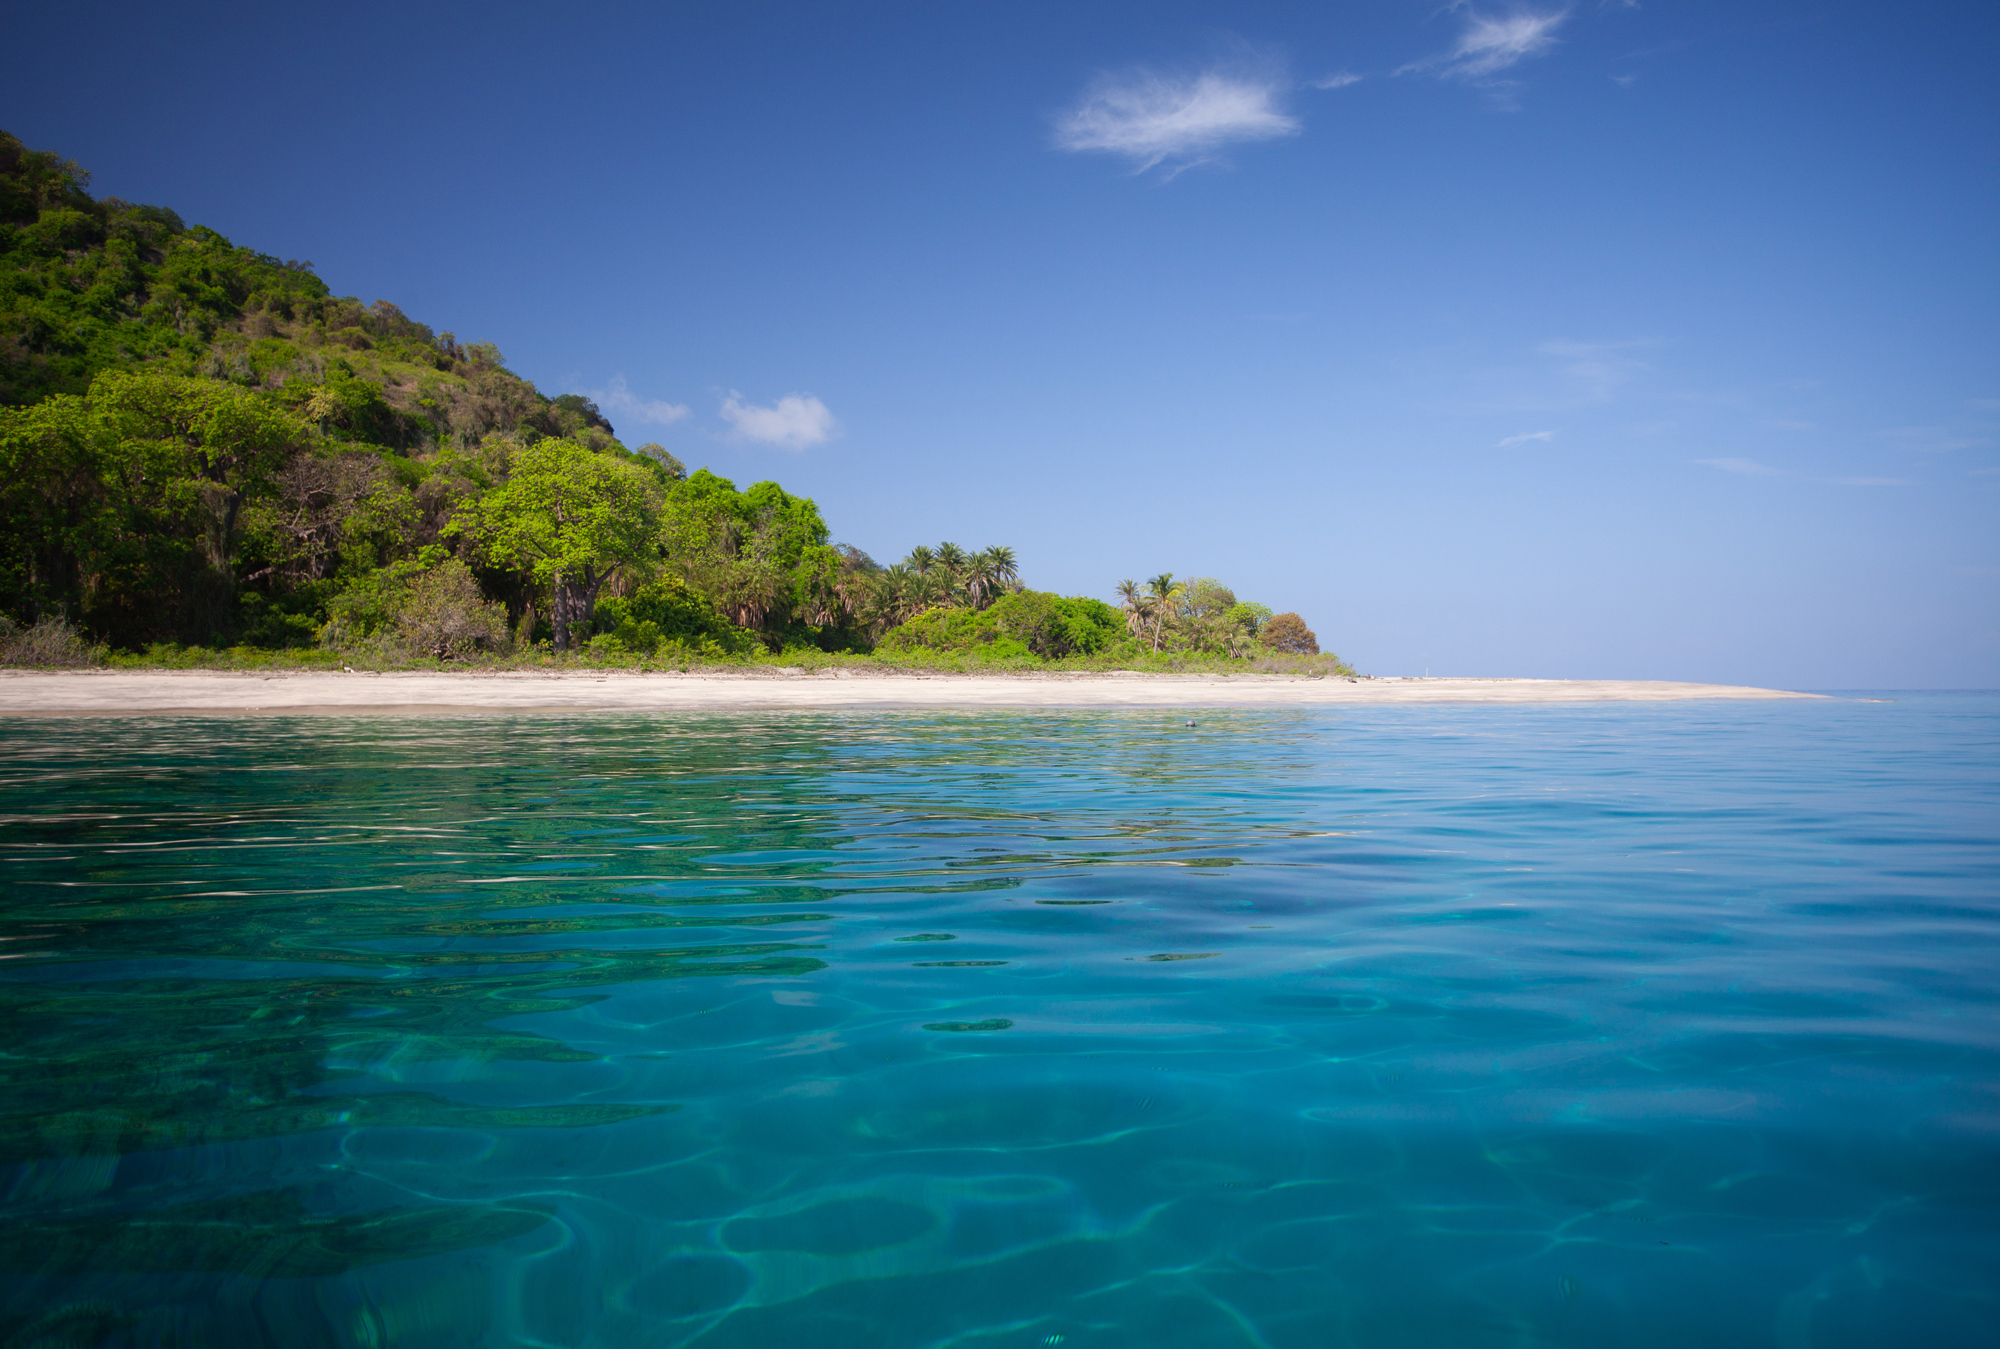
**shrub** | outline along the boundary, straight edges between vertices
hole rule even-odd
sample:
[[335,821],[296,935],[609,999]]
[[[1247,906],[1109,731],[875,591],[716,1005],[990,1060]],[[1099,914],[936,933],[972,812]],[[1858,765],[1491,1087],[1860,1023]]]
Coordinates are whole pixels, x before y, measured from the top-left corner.
[[1101,600],[1088,597],[1066,597],[1057,600],[1056,607],[1062,619],[1065,648],[1062,654],[1096,655],[1102,652],[1127,634],[1123,615],[1115,608]]
[[74,668],[99,665],[103,659],[103,650],[61,617],[46,617],[25,629],[0,615],[0,665],[19,667],[50,668]]
[[505,607],[483,597],[476,579],[465,564],[453,558],[409,580],[392,625],[399,640],[411,650],[441,660],[462,659],[479,650],[497,650],[508,643]]
[[744,654],[758,644],[755,635],[731,623],[707,597],[679,578],[666,577],[643,586],[630,597],[608,597],[597,602],[592,623],[598,633],[615,637],[625,650],[651,655],[664,646],[712,656]]
[[982,613],[961,607],[940,607],[923,611],[885,633],[878,644],[878,648],[887,652],[942,651],[966,651],[990,641],[996,636],[990,610]]
[[418,559],[392,564],[355,579],[328,604],[329,620],[318,632],[321,646],[348,650],[383,641],[437,659],[462,659],[477,650],[499,650],[508,644],[505,606],[484,599],[475,577],[463,562],[446,557],[443,549],[432,545],[422,550]]
[[1016,643],[1034,656],[1045,660],[1100,652],[1125,633],[1122,615],[1104,602],[1084,597],[1061,597],[1049,592],[1023,591],[1006,595],[982,612],[963,607],[935,608],[916,615],[882,636],[879,647],[889,652],[938,651],[987,652],[988,648],[1010,655],[1013,647],[1000,648],[997,643]]
[[1035,655],[1046,659],[1052,655],[1065,654],[1069,645],[1063,616],[1058,609],[1058,597],[1046,592],[1024,590],[1001,598],[981,615],[995,637],[1013,639]]

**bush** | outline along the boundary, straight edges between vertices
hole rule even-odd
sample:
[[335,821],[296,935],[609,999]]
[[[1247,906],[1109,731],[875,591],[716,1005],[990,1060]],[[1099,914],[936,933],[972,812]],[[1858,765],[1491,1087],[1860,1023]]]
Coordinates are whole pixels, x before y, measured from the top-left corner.
[[1046,592],[1024,590],[1003,597],[979,616],[980,625],[993,635],[986,639],[990,643],[995,637],[1013,639],[1035,655],[1046,659],[1052,655],[1065,654],[1069,645],[1063,617],[1058,608],[1058,597]]
[[983,612],[963,607],[935,608],[917,615],[885,634],[878,646],[888,652],[947,651],[1011,654],[1013,646],[999,647],[1000,643],[1018,644],[1027,653],[1044,660],[1099,653],[1124,634],[1123,617],[1107,603],[1084,597],[1061,597],[1049,592],[1023,591],[1004,596]]
[[1057,600],[1056,607],[1062,620],[1064,649],[1061,654],[1095,655],[1101,653],[1128,634],[1121,612],[1103,601],[1088,597],[1066,597]]
[[923,651],[967,651],[991,641],[996,634],[992,621],[983,613],[962,607],[941,607],[923,611],[885,633],[878,644],[878,649],[893,653]]
[[506,609],[501,605],[484,599],[476,579],[466,565],[453,558],[411,579],[392,622],[397,638],[410,650],[441,660],[463,659],[479,650],[497,650],[508,644]]
[[21,627],[0,615],[0,665],[15,667],[51,668],[75,668],[99,665],[103,663],[103,648],[90,642],[86,636],[61,617],[46,617],[29,627]]
[[478,650],[499,650],[509,644],[505,607],[484,599],[475,577],[464,563],[444,556],[444,550],[435,546],[424,548],[417,560],[392,564],[355,579],[328,604],[329,620],[318,632],[322,647],[353,650],[373,642],[390,642],[412,653],[443,660],[464,658]]
[[979,661],[990,663],[1014,661],[1034,661],[1037,657],[1028,645],[1016,638],[1003,636],[985,644],[972,648],[970,654]]
[[629,597],[606,597],[596,604],[592,623],[598,633],[617,638],[621,649],[650,655],[664,647],[714,655],[746,654],[758,644],[755,635],[731,623],[706,596],[678,578],[668,577],[645,585]]

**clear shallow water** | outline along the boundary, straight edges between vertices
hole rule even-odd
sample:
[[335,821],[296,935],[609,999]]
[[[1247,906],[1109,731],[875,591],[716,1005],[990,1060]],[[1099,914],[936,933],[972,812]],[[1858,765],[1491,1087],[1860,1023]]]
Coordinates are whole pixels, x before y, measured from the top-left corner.
[[1975,1345],[2000,1340],[2000,697],[1904,695],[1894,702],[1244,712],[1020,714],[39,722],[0,728],[0,1345],[819,1346]]

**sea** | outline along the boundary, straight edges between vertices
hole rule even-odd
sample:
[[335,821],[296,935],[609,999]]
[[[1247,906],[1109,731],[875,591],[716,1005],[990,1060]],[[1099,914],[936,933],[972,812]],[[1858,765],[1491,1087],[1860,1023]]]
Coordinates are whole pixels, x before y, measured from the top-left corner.
[[1330,708],[73,719],[0,722],[0,1345],[804,1349],[1387,1349],[1398,1346],[1991,1346],[2000,1343],[2000,694],[1887,691],[1785,701]]

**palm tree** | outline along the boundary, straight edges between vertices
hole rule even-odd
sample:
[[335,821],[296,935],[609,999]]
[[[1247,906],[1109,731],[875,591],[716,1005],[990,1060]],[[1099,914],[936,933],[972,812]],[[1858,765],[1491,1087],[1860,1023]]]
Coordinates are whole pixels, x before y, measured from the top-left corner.
[[1152,609],[1153,628],[1152,651],[1158,653],[1163,625],[1171,610],[1172,604],[1184,594],[1184,587],[1176,585],[1172,573],[1163,573],[1149,579],[1147,583],[1147,597]]
[[1116,588],[1121,608],[1126,613],[1126,624],[1128,632],[1143,639],[1147,619],[1150,614],[1150,603],[1135,580],[1127,579],[1120,582]]
[[987,553],[982,552],[970,556],[965,571],[965,586],[967,594],[976,609],[983,609],[991,603],[992,593],[998,582]]
[[851,619],[861,615],[878,589],[877,579],[883,570],[865,552],[850,545],[836,545],[841,555],[841,563],[833,584],[842,612]]
[[919,545],[913,548],[904,563],[914,572],[920,574],[928,573],[935,563],[935,556],[929,546]]
[[948,600],[955,600],[964,580],[969,559],[964,550],[954,543],[944,542],[938,546],[935,556],[937,569],[943,573]]
[[922,607],[916,600],[916,593],[922,582],[922,576],[905,563],[897,563],[876,574],[874,578],[870,618],[871,625],[883,629],[896,626]]
[[1012,548],[1000,545],[987,547],[979,556],[986,562],[995,580],[997,587],[1011,590],[1019,588],[1020,576],[1017,556]]

